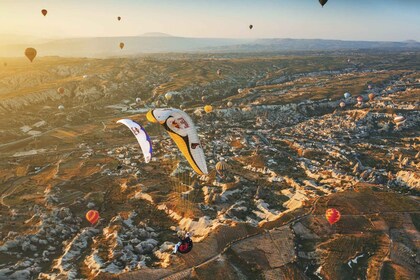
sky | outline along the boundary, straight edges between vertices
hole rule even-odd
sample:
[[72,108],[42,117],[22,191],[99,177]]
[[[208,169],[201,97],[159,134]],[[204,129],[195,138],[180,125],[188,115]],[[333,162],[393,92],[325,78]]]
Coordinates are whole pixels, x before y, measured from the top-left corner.
[[[23,0],[0,0],[0,34],[18,35],[48,38],[128,36],[135,36],[150,32],[160,32],[183,37],[234,38],[308,38],[381,41],[389,41],[420,40],[420,0],[331,0],[322,8],[317,0],[169,0]],[[45,18],[41,13],[42,8],[49,12]],[[251,30],[247,27],[251,24],[255,27]],[[117,21],[118,16],[122,17],[122,21]]]

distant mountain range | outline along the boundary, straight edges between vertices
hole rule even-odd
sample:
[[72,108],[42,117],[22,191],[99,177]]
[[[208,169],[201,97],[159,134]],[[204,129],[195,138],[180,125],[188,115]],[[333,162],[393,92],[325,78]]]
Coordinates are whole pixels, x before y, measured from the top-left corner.
[[[26,41],[22,38],[0,36],[0,57],[13,57],[22,56],[25,48],[30,47],[36,48],[39,56],[95,57],[129,56],[150,53],[177,52],[273,52],[296,51],[322,51],[345,50],[372,49],[420,50],[420,43],[415,41],[393,42],[358,41],[327,40],[317,39],[237,39],[215,38],[199,38],[177,37],[162,33],[155,32],[144,34],[140,36],[126,37],[107,37],[60,39],[52,40],[29,38]],[[124,42],[125,46],[122,51],[119,47],[120,42]]]

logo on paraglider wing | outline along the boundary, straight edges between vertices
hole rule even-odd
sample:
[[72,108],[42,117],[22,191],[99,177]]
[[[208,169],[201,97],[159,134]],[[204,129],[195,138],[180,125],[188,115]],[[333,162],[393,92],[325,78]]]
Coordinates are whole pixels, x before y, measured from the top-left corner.
[[200,147],[200,144],[198,143],[191,143],[191,148],[193,149],[197,149],[195,148]]
[[181,117],[177,119],[179,123],[183,125],[184,129],[185,129],[189,128],[189,124],[188,123],[184,118]]
[[139,128],[135,127],[130,127],[130,128],[133,133],[133,134],[137,136],[140,132]]

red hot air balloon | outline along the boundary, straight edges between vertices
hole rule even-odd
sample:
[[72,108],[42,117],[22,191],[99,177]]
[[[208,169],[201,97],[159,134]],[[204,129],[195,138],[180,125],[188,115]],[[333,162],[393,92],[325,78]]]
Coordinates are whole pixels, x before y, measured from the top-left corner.
[[375,98],[375,94],[373,93],[369,93],[368,97],[370,101],[373,101]]
[[357,102],[360,104],[364,103],[363,102],[363,97],[362,96],[358,96],[357,98]]
[[326,212],[325,216],[328,222],[332,225],[340,220],[341,216],[340,212],[336,209],[334,208],[330,208],[326,210]]
[[41,12],[43,15],[44,16],[46,16],[48,12],[46,9],[42,9]]
[[66,90],[62,87],[59,87],[57,90],[58,93],[63,94],[65,91]]
[[95,210],[89,210],[86,214],[86,218],[91,224],[92,225],[96,224],[98,221],[100,217],[99,214],[99,212]]

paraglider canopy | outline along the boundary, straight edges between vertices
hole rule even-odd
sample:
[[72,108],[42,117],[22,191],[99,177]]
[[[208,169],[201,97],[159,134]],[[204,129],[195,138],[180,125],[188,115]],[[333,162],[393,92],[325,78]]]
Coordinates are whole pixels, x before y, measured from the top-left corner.
[[123,124],[129,128],[132,132],[136,138],[140,146],[143,153],[145,162],[148,163],[150,162],[152,155],[152,143],[149,136],[143,127],[138,124],[135,122],[129,119],[122,119],[117,121],[117,123],[119,123]]
[[187,113],[181,110],[172,108],[166,109],[155,109],[148,112],[146,116],[149,121],[153,123],[158,123],[162,125],[168,133],[195,172],[201,175],[207,174],[207,167],[204,154],[194,123]]
[[87,221],[91,223],[91,225],[93,225],[97,223],[100,217],[99,214],[99,212],[95,210],[90,210],[86,213],[86,217]]
[[32,48],[26,48],[25,53],[25,55],[32,63],[35,57],[36,57],[37,53],[36,49]]
[[320,3],[322,7],[329,1],[327,0],[319,0],[319,4]]
[[43,16],[46,16],[48,12],[46,9],[42,9],[41,12]]
[[334,208],[330,208],[326,210],[326,214],[325,215],[327,220],[330,224],[331,225],[339,221],[341,217],[341,215],[339,211],[336,209]]

